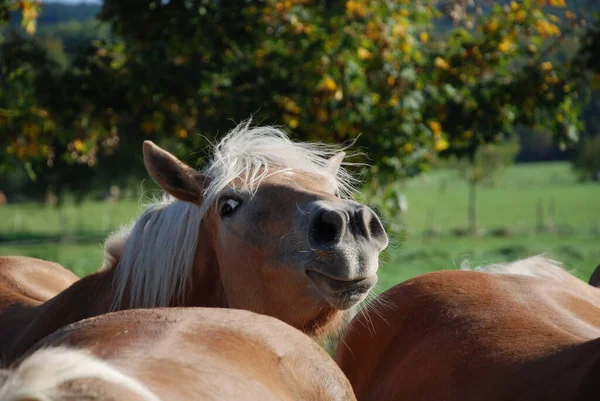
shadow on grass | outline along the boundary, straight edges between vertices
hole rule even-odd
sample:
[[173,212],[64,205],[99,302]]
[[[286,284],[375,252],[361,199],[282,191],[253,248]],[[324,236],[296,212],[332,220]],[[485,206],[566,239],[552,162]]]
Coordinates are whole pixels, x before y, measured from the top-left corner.
[[572,246],[566,245],[560,247],[556,250],[559,254],[563,255],[571,259],[578,260],[583,260],[584,256],[582,252],[574,247]]
[[90,244],[103,242],[108,234],[95,231],[77,231],[79,232],[66,234],[62,233],[51,234],[45,233],[26,232],[20,233],[0,234],[0,245],[18,245],[41,244],[71,243],[78,244]]
[[442,249],[431,248],[429,249],[421,249],[409,252],[402,255],[402,259],[408,261],[424,259],[439,258],[449,258],[450,256],[449,252]]
[[494,253],[498,254],[505,258],[514,259],[519,259],[525,255],[530,253],[528,248],[524,246],[520,245],[513,245],[509,246],[501,247],[494,251]]

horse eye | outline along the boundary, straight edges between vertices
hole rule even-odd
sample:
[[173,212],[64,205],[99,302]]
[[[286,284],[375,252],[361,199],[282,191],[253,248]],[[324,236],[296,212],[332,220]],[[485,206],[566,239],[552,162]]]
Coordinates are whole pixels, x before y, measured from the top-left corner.
[[220,213],[222,217],[228,217],[232,215],[235,211],[241,204],[241,202],[235,199],[231,198],[229,198],[221,204],[220,209]]

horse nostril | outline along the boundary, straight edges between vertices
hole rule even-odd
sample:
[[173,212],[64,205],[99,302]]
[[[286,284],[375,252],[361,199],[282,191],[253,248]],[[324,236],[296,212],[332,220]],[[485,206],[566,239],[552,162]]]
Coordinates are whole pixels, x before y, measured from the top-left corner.
[[369,228],[372,236],[375,237],[382,237],[386,236],[386,233],[384,228],[381,222],[377,216],[374,216],[369,223]]
[[313,243],[318,246],[323,246],[334,245],[341,239],[346,223],[344,215],[337,211],[325,211],[317,216],[313,222],[311,232],[311,238]]
[[375,213],[369,208],[364,206],[355,214],[357,222],[353,223],[357,225],[357,234],[361,235],[372,241],[380,242],[384,249],[387,245],[387,235],[381,222]]
[[371,237],[379,237],[385,234],[385,230],[381,222],[375,213],[370,209],[365,207],[365,209],[363,212],[363,221],[365,222],[365,226],[368,232]]

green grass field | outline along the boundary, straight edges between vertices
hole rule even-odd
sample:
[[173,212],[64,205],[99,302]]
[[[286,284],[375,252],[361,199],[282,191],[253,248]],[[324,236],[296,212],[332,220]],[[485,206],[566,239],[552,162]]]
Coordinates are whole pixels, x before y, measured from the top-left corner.
[[[579,183],[566,162],[514,166],[504,171],[495,186],[481,187],[479,191],[479,223],[484,232],[503,231],[503,236],[486,235],[476,238],[452,235],[454,231],[467,225],[467,185],[452,172],[442,171],[422,176],[406,182],[404,188],[409,203],[408,212],[403,218],[407,228],[406,239],[392,241],[382,264],[379,289],[383,290],[401,281],[419,274],[442,269],[457,269],[464,261],[474,265],[507,261],[538,254],[544,254],[556,258],[585,280],[600,261],[600,186],[596,183]],[[91,272],[100,267],[102,259],[102,241],[107,233],[132,220],[141,210],[140,203],[133,201],[124,201],[116,205],[100,202],[87,202],[80,206],[66,205],[59,211],[39,205],[30,204],[8,205],[0,209],[0,255],[27,255],[55,261],[81,275]],[[539,233],[535,230],[538,220],[536,208],[541,200],[544,211],[544,225],[554,229]],[[423,236],[424,230],[433,231],[437,235]]]
[[[507,228],[515,231],[527,233],[535,228],[537,203],[541,201],[544,209],[544,219],[546,224],[550,223],[550,214],[553,204],[554,211],[553,224],[558,229],[588,233],[600,227],[600,184],[592,182],[582,183],[577,180],[568,163],[538,163],[540,164],[517,165],[506,168],[499,177],[495,186],[480,186],[478,193],[479,224],[485,229]],[[423,175],[406,183],[404,192],[409,201],[409,211],[406,217],[407,228],[413,233],[421,232],[426,227],[428,216],[433,219],[433,230],[446,232],[450,229],[467,226],[467,184],[451,171],[442,171],[433,174]]]

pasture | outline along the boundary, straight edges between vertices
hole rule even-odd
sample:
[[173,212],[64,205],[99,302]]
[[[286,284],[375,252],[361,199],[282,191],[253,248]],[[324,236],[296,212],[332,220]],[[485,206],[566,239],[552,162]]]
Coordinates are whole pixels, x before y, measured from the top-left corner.
[[[496,185],[479,187],[479,224],[484,233],[478,237],[467,237],[460,234],[467,222],[467,185],[453,171],[441,171],[422,175],[403,184],[409,205],[407,214],[403,217],[408,232],[401,239],[393,238],[381,269],[379,289],[384,290],[397,283],[413,276],[435,270],[459,268],[464,260],[473,265],[506,261],[542,253],[560,260],[586,280],[600,261],[600,184],[578,182],[567,163],[539,163],[509,167],[499,176]],[[102,260],[102,242],[107,233],[132,220],[142,209],[141,203],[136,200],[124,200],[114,205],[107,202],[86,201],[81,205],[65,204],[59,210],[37,204],[10,204],[0,208],[0,255],[26,255],[58,262],[81,276],[99,268]],[[543,211],[543,229],[537,230],[536,226],[540,225],[540,200]]]

